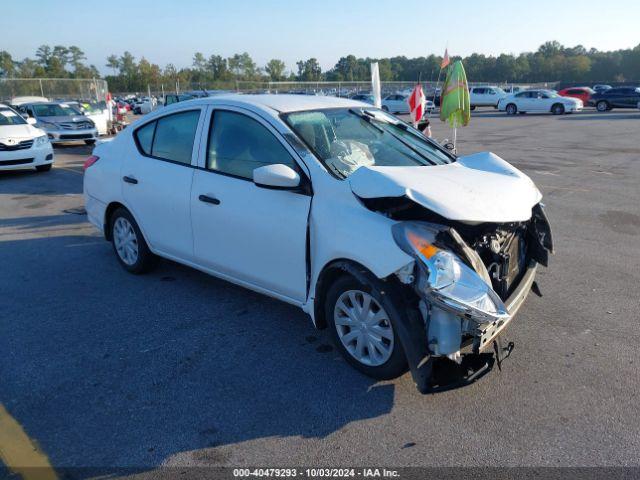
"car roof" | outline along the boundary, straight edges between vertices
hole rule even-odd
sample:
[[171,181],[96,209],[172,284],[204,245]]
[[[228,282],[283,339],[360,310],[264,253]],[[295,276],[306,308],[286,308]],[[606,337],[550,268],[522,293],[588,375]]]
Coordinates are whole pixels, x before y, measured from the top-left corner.
[[363,103],[353,100],[329,96],[319,96],[284,94],[253,94],[249,95],[239,94],[225,94],[192,100],[197,103],[210,104],[226,103],[231,102],[237,105],[248,105],[264,109],[269,109],[281,113],[309,110],[336,108],[360,107]]

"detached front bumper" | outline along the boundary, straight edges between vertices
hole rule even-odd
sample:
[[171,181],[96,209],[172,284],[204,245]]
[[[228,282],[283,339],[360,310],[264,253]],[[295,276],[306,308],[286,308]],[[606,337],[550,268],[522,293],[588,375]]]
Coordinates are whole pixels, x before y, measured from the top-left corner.
[[505,304],[510,316],[506,319],[482,324],[478,326],[477,333],[472,342],[472,353],[482,353],[486,348],[491,348],[492,342],[513,321],[514,317],[528,296],[534,282],[538,264],[533,260],[531,260],[520,282],[516,288],[506,301]]

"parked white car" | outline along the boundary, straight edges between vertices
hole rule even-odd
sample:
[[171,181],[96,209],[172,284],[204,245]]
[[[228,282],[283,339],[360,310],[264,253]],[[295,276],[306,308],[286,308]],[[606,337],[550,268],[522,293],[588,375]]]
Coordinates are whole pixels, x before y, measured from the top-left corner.
[[50,170],[54,161],[53,149],[46,133],[42,130],[34,127],[35,120],[31,119],[26,120],[16,111],[4,104],[0,104],[0,170],[15,170],[35,167],[37,171],[46,171]]
[[393,378],[410,369],[420,391],[429,391],[434,360],[459,362],[465,349],[476,353],[499,348],[498,335],[502,334],[532,287],[538,263],[546,265],[552,245],[550,229],[540,202],[541,193],[527,176],[491,152],[457,157],[402,121],[372,106],[334,97],[287,95],[227,95],[181,102],[150,113],[119,133],[112,142],[97,145],[85,164],[84,195],[89,220],[111,241],[118,261],[130,273],[149,271],[159,255],[303,308],[317,328],[329,327],[340,352],[353,367],[376,378]]
[[580,99],[560,96],[556,92],[549,90],[527,90],[507,97],[500,100],[498,104],[498,109],[512,115],[519,113],[530,113],[549,112],[558,115],[580,111],[583,109],[583,103]]
[[496,108],[499,101],[507,96],[506,92],[500,88],[495,86],[484,86],[480,87],[474,87],[470,88],[470,106],[473,111],[476,107],[489,106]]
[[396,94],[392,94],[387,96],[382,99],[381,106],[384,111],[396,114],[406,114],[410,113],[410,108],[408,102],[408,96],[403,94],[398,93]]

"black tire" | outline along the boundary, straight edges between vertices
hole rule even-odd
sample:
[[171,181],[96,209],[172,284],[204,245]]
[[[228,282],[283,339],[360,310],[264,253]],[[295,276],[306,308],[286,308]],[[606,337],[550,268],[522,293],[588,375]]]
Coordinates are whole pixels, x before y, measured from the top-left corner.
[[506,107],[505,110],[508,115],[515,115],[518,111],[517,105],[513,103],[509,103]]
[[[135,274],[141,274],[150,271],[157,264],[157,258],[150,250],[137,223],[129,211],[124,208],[118,208],[111,216],[109,220],[109,225],[111,236],[112,245],[117,259],[122,267],[129,272]],[[138,251],[136,261],[130,264],[124,261],[117,249],[114,228],[115,223],[120,218],[125,219],[131,226],[135,235],[135,239]]]
[[383,111],[388,112],[389,112],[389,108],[385,105],[383,105],[382,108]]
[[96,140],[94,139],[90,140],[86,140],[84,141],[86,145],[94,145],[96,142]]
[[52,166],[52,164],[46,164],[44,165],[40,165],[36,166],[36,171],[39,172],[47,172],[51,170]]
[[598,112],[604,112],[610,110],[610,107],[608,102],[603,100],[596,102],[596,108]]
[[[350,275],[344,275],[334,282],[329,289],[326,296],[325,313],[334,343],[345,359],[352,367],[368,376],[380,380],[387,380],[396,378],[407,371],[407,361],[395,325],[400,321],[403,310],[397,301],[393,300],[389,294],[381,294],[385,290],[377,279],[371,275],[366,276],[366,282],[363,283]],[[392,353],[386,362],[378,366],[366,365],[355,358],[345,347],[340,339],[335,321],[334,311],[338,300],[341,295],[350,290],[358,290],[368,293],[384,310],[389,318],[394,337]]]
[[557,104],[553,104],[551,108],[551,113],[554,115],[561,115],[565,113],[565,110],[564,105],[563,105],[559,103],[555,103]]
[[470,106],[470,110],[473,111],[476,109],[476,106]]

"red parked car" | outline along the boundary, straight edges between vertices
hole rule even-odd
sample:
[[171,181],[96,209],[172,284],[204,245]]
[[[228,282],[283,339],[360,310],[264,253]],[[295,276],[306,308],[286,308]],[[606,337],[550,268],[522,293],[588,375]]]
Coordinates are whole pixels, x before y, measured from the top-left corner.
[[561,96],[577,98],[581,100],[585,106],[590,105],[591,95],[596,92],[588,87],[570,87],[559,91],[558,94]]

